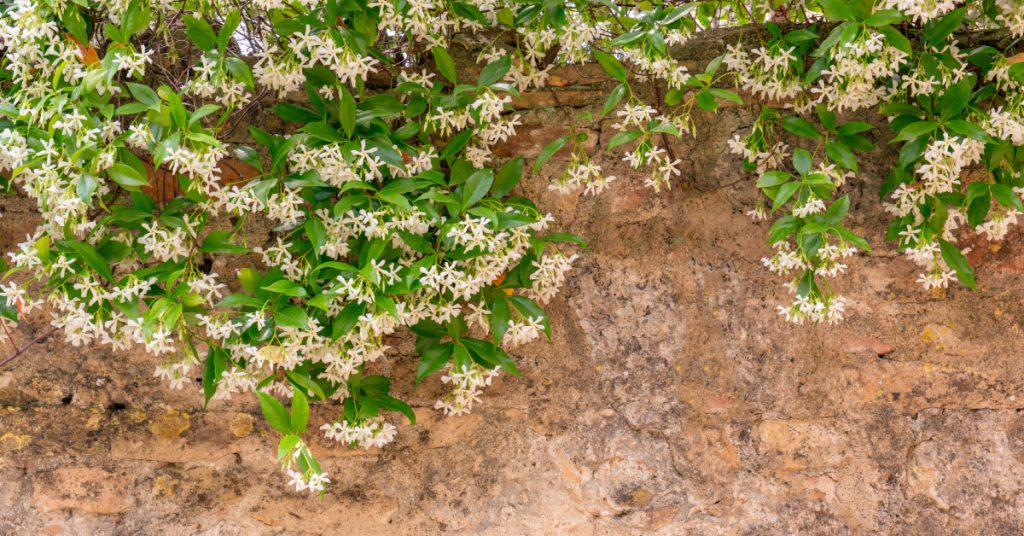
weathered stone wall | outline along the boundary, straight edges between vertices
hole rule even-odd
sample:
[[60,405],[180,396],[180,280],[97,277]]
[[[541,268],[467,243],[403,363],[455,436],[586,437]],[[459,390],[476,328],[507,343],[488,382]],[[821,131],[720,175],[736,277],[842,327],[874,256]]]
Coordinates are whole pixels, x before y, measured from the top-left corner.
[[[1024,531],[1024,440],[1022,343],[1024,242],[1018,232],[999,248],[978,244],[973,254],[981,289],[927,294],[914,285],[915,269],[882,240],[886,218],[877,201],[877,189],[893,154],[864,158],[862,173],[846,187],[852,198],[851,226],[877,246],[874,252],[855,257],[837,287],[850,298],[848,322],[830,327],[785,325],[774,309],[786,297],[779,280],[761,268],[768,226],[743,216],[755,199],[754,187],[726,147],[726,139],[750,125],[757,111],[749,106],[698,115],[698,137],[673,143],[685,173],[673,191],[655,195],[615,157],[593,148],[596,159],[620,179],[601,197],[557,196],[544,191],[558,161],[520,186],[565,227],[590,241],[564,291],[551,305],[554,343],[538,342],[517,352],[524,378],[500,378],[473,415],[444,419],[429,407],[440,388],[435,378],[414,391],[412,340],[398,338],[386,368],[420,416],[415,428],[402,424],[397,442],[382,450],[350,451],[314,438],[313,445],[335,483],[321,500],[291,493],[274,463],[275,441],[252,398],[237,397],[202,410],[199,386],[171,392],[152,376],[153,360],[139,353],[114,353],[105,348],[75,348],[51,337],[0,371],[0,534],[865,534],[1019,534]],[[551,87],[516,100],[525,125],[499,154],[532,157],[583,109],[598,110],[611,86],[595,67],[557,69]],[[0,250],[20,240],[34,218],[23,199],[0,199]],[[14,334],[22,342],[47,329],[41,317]],[[614,132],[608,120],[590,128],[591,139],[606,141]],[[717,51],[705,42],[688,50],[698,65]],[[312,420],[326,420],[338,407],[318,407]],[[872,134],[883,148],[889,136],[881,130]]]

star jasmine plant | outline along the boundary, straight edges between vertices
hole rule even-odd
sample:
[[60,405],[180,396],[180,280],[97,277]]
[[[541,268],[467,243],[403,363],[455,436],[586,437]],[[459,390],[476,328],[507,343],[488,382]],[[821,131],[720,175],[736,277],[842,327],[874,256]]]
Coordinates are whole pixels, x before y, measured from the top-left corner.
[[[584,244],[516,190],[522,176],[565,154],[567,162],[550,185],[551,195],[613,195],[625,180],[607,175],[587,147],[586,125],[608,118],[614,131],[602,149],[623,160],[655,195],[680,182],[686,164],[674,152],[672,138],[701,135],[694,118],[728,105],[754,105],[759,111],[753,125],[728,143],[761,195],[748,212],[756,220],[773,219],[767,238],[776,251],[763,265],[783,278],[791,298],[778,312],[792,323],[841,322],[847,302],[831,284],[869,244],[844,224],[851,205],[843,187],[861,173],[858,156],[876,150],[876,124],[850,118],[850,112],[875,111],[886,117],[900,156],[881,187],[880,200],[892,217],[888,238],[922,270],[918,280],[925,289],[944,288],[956,280],[973,288],[974,274],[958,242],[968,234],[1001,241],[1024,210],[1024,1],[730,0],[623,2],[600,0],[254,0],[7,0],[0,10],[0,190],[34,201],[41,223],[1,262],[0,321],[5,332],[19,322],[49,314],[53,330],[76,348],[104,344],[118,351],[140,349],[152,356],[156,376],[181,390],[200,377],[204,401],[255,395],[269,426],[279,433],[278,457],[289,487],[319,494],[332,482],[307,441],[315,433],[353,448],[384,448],[396,438],[398,421],[417,417],[383,373],[394,339],[414,336],[417,361],[414,385],[434,375],[446,389],[433,406],[446,415],[470,413],[499,374],[518,375],[516,348],[553,334],[545,306],[559,292]],[[514,110],[515,98],[549,85],[555,66],[593,62],[607,74],[609,91],[601,108],[583,112],[528,165],[521,156],[501,159],[491,149],[513,137],[522,119]],[[688,41],[721,27],[737,27],[723,54],[696,67],[681,52]],[[272,129],[247,124],[257,107],[266,107],[282,121]],[[310,424],[310,404],[331,407],[330,420]],[[269,239],[250,232],[253,220],[270,224]],[[468,62],[451,51],[474,41]]]

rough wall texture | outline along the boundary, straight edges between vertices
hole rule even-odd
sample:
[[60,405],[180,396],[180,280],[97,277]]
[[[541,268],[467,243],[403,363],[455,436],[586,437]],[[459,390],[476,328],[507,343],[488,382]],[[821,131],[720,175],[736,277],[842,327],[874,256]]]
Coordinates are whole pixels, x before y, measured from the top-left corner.
[[[726,139],[751,124],[756,110],[738,106],[698,117],[699,137],[672,144],[684,164],[684,187],[654,195],[613,156],[596,156],[619,181],[597,199],[545,194],[549,170],[526,179],[521,189],[554,214],[557,222],[591,241],[564,291],[551,306],[554,343],[536,343],[517,352],[525,378],[501,378],[474,415],[445,419],[429,408],[440,387],[435,380],[412,391],[415,363],[410,339],[398,338],[388,367],[421,417],[418,426],[401,425],[399,439],[385,450],[349,451],[316,439],[313,444],[335,482],[323,500],[290,493],[273,461],[275,442],[252,399],[237,397],[202,411],[199,387],[170,392],[152,377],[153,361],[142,354],[115,354],[104,348],[73,348],[54,336],[0,371],[0,533],[21,534],[729,534],[1019,534],[1024,531],[1024,419],[1022,350],[1024,240],[1017,233],[1000,248],[974,248],[981,290],[927,294],[913,285],[914,271],[882,238],[886,220],[875,193],[892,154],[864,159],[864,172],[847,187],[853,201],[851,226],[878,246],[874,253],[857,257],[837,286],[850,298],[849,321],[835,327],[785,326],[773,309],[785,297],[778,280],[760,267],[768,227],[742,215],[755,200],[753,186],[726,148]],[[593,67],[557,70],[556,86],[518,100],[526,127],[500,154],[533,156],[583,108],[599,108],[610,87]],[[33,219],[23,200],[0,200],[0,250],[21,238]],[[23,342],[46,328],[42,317],[15,334]],[[590,133],[604,141],[614,133],[608,120]],[[324,421],[335,408],[320,407],[313,416]],[[691,50],[696,57],[714,55],[710,47]]]

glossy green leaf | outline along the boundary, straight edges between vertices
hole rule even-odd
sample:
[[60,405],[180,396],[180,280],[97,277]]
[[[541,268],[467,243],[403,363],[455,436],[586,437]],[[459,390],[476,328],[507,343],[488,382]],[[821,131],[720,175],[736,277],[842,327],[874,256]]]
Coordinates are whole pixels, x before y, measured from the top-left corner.
[[975,278],[973,270],[965,257],[959,249],[955,245],[944,239],[938,238],[939,243],[942,256],[948,266],[955,271],[958,279],[966,286],[973,289],[975,288]]
[[453,84],[457,84],[457,77],[454,63],[447,50],[439,46],[434,46],[431,50],[438,70],[443,76]]

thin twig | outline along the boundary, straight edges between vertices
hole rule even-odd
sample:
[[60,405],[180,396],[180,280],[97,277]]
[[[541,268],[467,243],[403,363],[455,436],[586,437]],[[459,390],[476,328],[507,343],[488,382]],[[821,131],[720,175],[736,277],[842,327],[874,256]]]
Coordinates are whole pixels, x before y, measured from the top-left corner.
[[19,349],[12,355],[0,362],[0,368],[1,368],[18,357],[33,345],[47,338],[59,328],[54,326],[28,343],[23,347]]
[[0,319],[0,327],[2,327],[5,334],[10,343],[16,352],[18,350],[18,346],[12,335],[7,327],[6,322],[2,319]]

